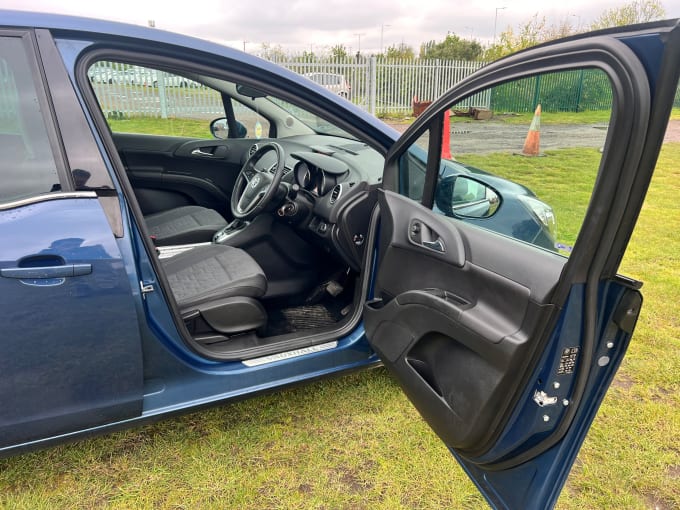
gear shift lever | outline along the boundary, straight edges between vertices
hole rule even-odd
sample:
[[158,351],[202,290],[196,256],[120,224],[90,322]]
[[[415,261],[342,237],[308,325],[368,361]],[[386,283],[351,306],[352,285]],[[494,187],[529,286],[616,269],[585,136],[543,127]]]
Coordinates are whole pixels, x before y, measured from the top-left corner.
[[216,233],[213,237],[213,243],[222,243],[228,239],[247,226],[247,222],[241,219],[234,219],[232,222]]

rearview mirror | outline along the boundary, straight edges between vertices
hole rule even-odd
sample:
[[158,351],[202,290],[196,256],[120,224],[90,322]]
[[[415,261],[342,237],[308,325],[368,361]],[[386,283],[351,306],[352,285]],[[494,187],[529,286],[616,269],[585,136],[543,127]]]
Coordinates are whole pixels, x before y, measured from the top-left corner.
[[487,218],[493,215],[499,208],[501,201],[500,195],[494,189],[483,183],[463,175],[444,177],[438,184],[435,199],[436,206],[447,216],[452,216],[472,218]]
[[254,99],[264,97],[267,95],[265,93],[253,87],[245,85],[237,84],[236,87],[237,92],[241,95]]

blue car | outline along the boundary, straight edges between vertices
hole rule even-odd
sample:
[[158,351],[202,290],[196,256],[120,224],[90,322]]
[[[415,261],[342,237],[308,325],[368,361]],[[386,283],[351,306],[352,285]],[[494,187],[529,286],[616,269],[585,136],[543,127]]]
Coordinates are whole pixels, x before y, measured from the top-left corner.
[[[544,508],[553,505],[599,406],[626,352],[641,305],[640,283],[616,274],[651,178],[678,83],[680,30],[673,20],[588,34],[532,48],[482,68],[434,102],[403,135],[317,84],[255,57],[203,41],[153,29],[68,17],[2,11],[0,41],[0,240],[0,305],[3,329],[0,344],[0,455],[11,455],[310,380],[383,363],[494,508]],[[528,76],[594,68],[607,75],[614,101],[602,157],[570,256],[555,251],[555,212],[517,179],[503,179],[441,157],[443,116],[469,98]],[[122,74],[156,77],[154,84],[92,78]]]

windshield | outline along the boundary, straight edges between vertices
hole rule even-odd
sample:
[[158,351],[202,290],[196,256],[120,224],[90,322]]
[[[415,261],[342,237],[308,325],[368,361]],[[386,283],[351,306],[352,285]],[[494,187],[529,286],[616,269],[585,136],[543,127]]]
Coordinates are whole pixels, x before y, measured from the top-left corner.
[[266,96],[266,99],[283,109],[289,114],[295,117],[301,122],[319,134],[326,134],[356,140],[356,137],[326,120],[300,107],[283,100],[270,96]]

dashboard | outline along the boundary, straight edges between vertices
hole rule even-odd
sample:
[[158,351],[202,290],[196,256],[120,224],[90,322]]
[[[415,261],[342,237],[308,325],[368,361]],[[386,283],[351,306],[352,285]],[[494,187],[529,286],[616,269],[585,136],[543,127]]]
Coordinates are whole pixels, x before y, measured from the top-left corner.
[[[288,187],[288,193],[284,203],[277,208],[277,215],[290,224],[303,237],[316,244],[321,244],[329,252],[341,258],[356,269],[360,267],[372,209],[375,203],[375,190],[381,181],[384,162],[384,157],[365,143],[343,138],[319,135],[305,135],[274,140],[285,149],[285,167],[282,183]],[[273,169],[276,163],[273,152],[264,155],[256,165],[261,169]]]
[[328,174],[321,168],[316,166],[311,163],[301,160],[296,163],[294,170],[294,174],[295,182],[303,189],[308,191],[315,196],[322,196],[330,192],[337,183],[337,176]]

